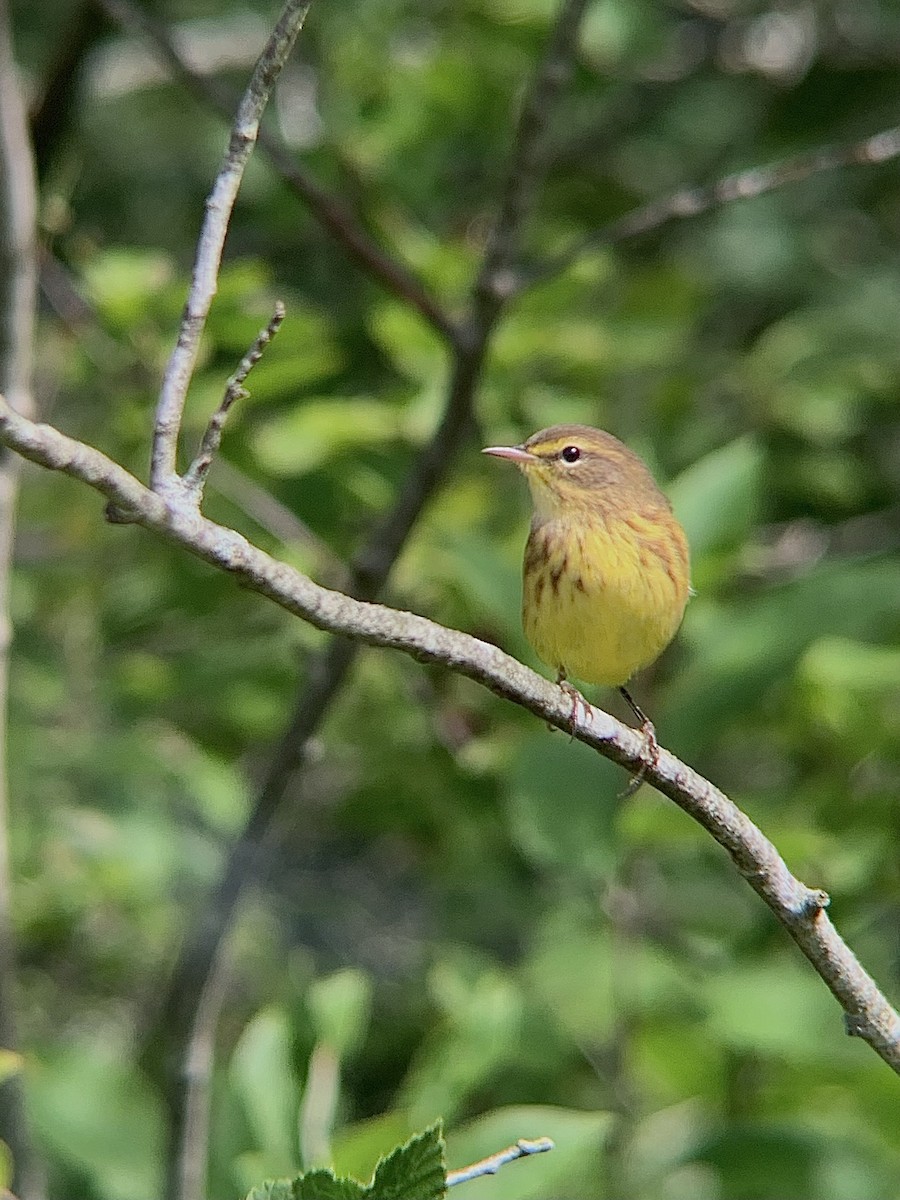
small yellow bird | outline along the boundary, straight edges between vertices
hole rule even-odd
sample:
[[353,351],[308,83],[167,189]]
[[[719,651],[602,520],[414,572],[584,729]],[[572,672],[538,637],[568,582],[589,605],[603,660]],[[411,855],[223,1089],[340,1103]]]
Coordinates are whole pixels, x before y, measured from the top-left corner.
[[581,695],[566,681],[570,678],[618,688],[642,726],[653,762],[657,752],[654,729],[625,686],[634,673],[654,662],[670,642],[680,626],[690,590],[688,544],[683,530],[645,463],[613,435],[584,425],[568,424],[541,430],[519,446],[488,446],[482,453],[510,460],[523,471],[530,488],[534,509],[523,567],[523,622],[526,636],[541,659],[557,671],[557,682],[573,696],[573,721]]

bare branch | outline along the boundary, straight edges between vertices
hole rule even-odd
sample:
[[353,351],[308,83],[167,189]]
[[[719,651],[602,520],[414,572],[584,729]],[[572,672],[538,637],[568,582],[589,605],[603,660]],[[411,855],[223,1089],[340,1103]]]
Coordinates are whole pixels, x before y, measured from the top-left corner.
[[[290,188],[303,200],[315,217],[362,269],[394,294],[408,303],[451,345],[459,340],[459,331],[450,317],[407,265],[394,259],[369,237],[341,198],[329,192],[296,162],[280,140],[262,128],[257,139],[260,149]],[[106,12],[121,24],[133,28],[152,40],[161,55],[188,90],[202,102],[228,120],[232,117],[234,102],[230,92],[213,79],[207,78],[194,71],[179,51],[166,29],[141,7],[128,0],[97,0]]]
[[864,1039],[891,1068],[900,1074],[900,1018],[835,929],[826,912],[827,895],[800,882],[790,872],[775,847],[733,802],[713,785],[662,748],[654,765],[644,763],[644,736],[587,703],[573,716],[571,699],[565,692],[493,645],[411,613],[360,600],[320,586],[291,567],[270,557],[238,534],[178,505],[170,505],[98,450],[18,414],[0,396],[0,440],[34,463],[68,474],[94,488],[138,524],[166,538],[318,628],[365,644],[399,650],[422,662],[436,663],[470,678],[573,736],[632,772],[644,765],[645,779],[701,825],[728,852],[740,873],[775,914],[843,1007],[849,1032]]
[[504,1165],[527,1156],[547,1152],[554,1149],[554,1142],[549,1138],[544,1137],[536,1140],[519,1139],[515,1144],[467,1167],[448,1172],[446,1178],[446,1188],[483,1176],[496,1174]]
[[217,286],[218,273],[230,218],[244,171],[258,136],[259,124],[275,83],[299,33],[311,0],[286,0],[281,16],[256,65],[237,112],[222,167],[208,198],[193,271],[192,281],[176,344],[167,366],[157,407],[151,462],[151,487],[162,494],[183,495],[183,485],[176,472],[177,448],[185,400],[199,350],[200,340]]
[[[8,396],[11,407],[26,417],[33,412],[32,382],[34,327],[37,290],[36,210],[37,202],[34,164],[28,137],[26,114],[14,56],[7,0],[0,0],[0,388]],[[6,450],[0,459],[0,1047],[13,1051],[19,1046],[13,991],[15,954],[12,913],[7,778],[9,654],[12,632],[8,603],[16,505],[21,462]],[[8,1144],[14,1162],[14,1183],[23,1200],[41,1200],[46,1194],[46,1182],[29,1131],[21,1073],[16,1072],[0,1086],[0,1140]]]
[[171,1192],[181,1200],[204,1200],[207,1194],[207,1162],[209,1150],[210,1110],[217,1024],[225,994],[228,974],[224,941],[212,969],[206,979],[194,1013],[193,1025],[183,1068],[185,1076],[185,1115],[177,1155],[171,1156],[167,1165],[173,1178]]
[[695,217],[722,205],[744,199],[751,199],[820,174],[849,166],[879,164],[900,156],[900,126],[895,126],[852,143],[833,147],[824,147],[764,166],[751,168],[731,174],[710,185],[682,189],[662,199],[649,202],[615,219],[577,242],[567,250],[527,274],[522,286],[530,287],[560,274],[586,253],[603,246],[616,244],[657,231],[672,221]]
[[260,360],[266,348],[280,328],[285,316],[285,307],[281,301],[276,301],[272,318],[260,332],[228,381],[222,401],[210,420],[202,438],[198,453],[185,474],[183,481],[187,497],[199,506],[210,467],[219,447],[227,417],[234,402],[249,395],[243,385],[252,369]]

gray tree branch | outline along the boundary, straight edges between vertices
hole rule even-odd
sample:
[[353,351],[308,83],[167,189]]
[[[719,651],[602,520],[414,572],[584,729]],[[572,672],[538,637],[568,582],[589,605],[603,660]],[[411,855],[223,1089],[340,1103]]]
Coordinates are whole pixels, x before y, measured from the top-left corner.
[[701,825],[726,850],[740,872],[789,933],[844,1009],[847,1031],[865,1040],[894,1071],[900,1074],[900,1018],[836,930],[827,913],[828,895],[795,879],[770,840],[725,794],[663,748],[654,766],[643,763],[643,735],[589,704],[573,716],[570,695],[493,645],[419,616],[329,590],[261,551],[240,535],[180,505],[167,502],[98,450],[21,415],[0,396],[0,441],[40,466],[65,473],[97,490],[135,523],[162,536],[318,628],[364,644],[402,651],[419,661],[438,664],[470,678],[576,738],[632,772],[643,766],[645,779]]
[[151,485],[155,490],[174,495],[184,488],[176,470],[177,450],[185,401],[199,350],[201,337],[216,289],[220,263],[232,211],[247,163],[257,139],[260,122],[275,83],[290,53],[308,11],[310,0],[286,0],[279,20],[258,60],[237,112],[223,164],[205,205],[205,215],[198,243],[191,285],[176,344],[165,371],[156,413],[151,460]]
[[[288,186],[307,205],[314,216],[365,272],[415,309],[451,346],[458,341],[459,332],[453,321],[407,265],[393,258],[368,235],[341,198],[327,190],[297,162],[279,139],[265,129],[260,129],[258,137],[259,148]],[[215,80],[205,77],[194,71],[181,53],[167,30],[142,7],[129,0],[96,0],[110,17],[149,38],[184,86],[205,105],[230,122],[234,108],[233,96]]]
[[[36,184],[25,109],[14,58],[7,0],[0,0],[0,387],[15,410],[28,417],[33,411],[32,383],[34,326],[37,291]],[[0,459],[0,1048],[15,1050],[18,1045],[15,986],[15,954],[10,865],[7,760],[9,656],[12,633],[8,599],[21,460],[6,450]],[[0,1086],[0,1139],[10,1147],[14,1166],[14,1185],[23,1200],[42,1200],[46,1193],[43,1169],[29,1132],[22,1077],[16,1074]]]

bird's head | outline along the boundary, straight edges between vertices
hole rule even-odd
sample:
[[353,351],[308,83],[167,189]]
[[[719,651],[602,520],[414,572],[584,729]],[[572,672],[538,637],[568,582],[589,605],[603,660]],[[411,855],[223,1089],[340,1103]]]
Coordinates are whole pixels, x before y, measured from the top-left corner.
[[482,453],[512,461],[525,475],[531,492],[537,520],[553,520],[599,510],[601,512],[668,505],[648,469],[641,459],[616,438],[606,432],[583,425],[568,424],[554,426],[537,432],[519,446],[488,446]]

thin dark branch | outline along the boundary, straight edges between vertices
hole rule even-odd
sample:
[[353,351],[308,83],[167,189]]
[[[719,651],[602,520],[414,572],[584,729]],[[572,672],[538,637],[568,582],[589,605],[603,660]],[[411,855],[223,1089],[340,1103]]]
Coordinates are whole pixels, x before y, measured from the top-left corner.
[[408,266],[392,257],[373,240],[359,224],[348,206],[300,168],[282,142],[267,129],[262,129],[259,140],[260,149],[290,189],[303,200],[319,222],[345,250],[358,266],[418,312],[443,338],[451,347],[457,345],[462,337],[457,324]]
[[64,144],[77,111],[76,94],[84,65],[92,49],[108,29],[108,19],[93,0],[81,0],[80,4],[60,22],[56,53],[46,78],[42,82],[39,98],[31,116],[31,133],[38,178],[44,180],[60,145]]
[[235,532],[166,502],[98,450],[18,414],[0,397],[0,440],[28,459],[50,469],[61,471],[91,486],[135,522],[171,541],[316,627],[365,644],[399,650],[421,662],[436,663],[468,677],[571,735],[632,772],[643,765],[645,780],[692,817],[728,852],[739,872],[770,908],[841,1004],[848,1032],[865,1040],[894,1071],[900,1074],[900,1017],[837,932],[826,911],[829,896],[802,883],[792,875],[775,847],[738,807],[717,788],[662,748],[652,766],[645,763],[643,735],[586,703],[573,714],[570,695],[494,646],[424,618],[325,589],[289,566],[270,557]]
[[548,120],[556,100],[571,75],[579,29],[589,0],[564,0],[544,54],[525,97],[520,116],[508,173],[476,288],[482,307],[481,320],[490,323],[506,300],[515,293],[518,280],[515,271],[524,226],[531,214],[544,173],[548,156],[545,138]]
[[651,201],[615,219],[576,242],[568,249],[523,276],[522,286],[529,287],[559,275],[585,254],[593,250],[657,232],[672,221],[692,218],[734,201],[751,199],[820,174],[851,166],[882,164],[900,155],[900,126],[895,126],[849,144],[820,148],[771,164],[735,172],[709,185],[681,189],[662,199]]
[[228,973],[226,958],[226,943],[222,942],[215,962],[204,983],[202,992],[195,1007],[194,1019],[183,1067],[185,1078],[185,1115],[178,1154],[168,1164],[172,1177],[171,1192],[182,1200],[204,1200],[207,1194],[207,1164],[209,1149],[209,1135],[216,1034],[219,1016],[225,995]]
[[[32,381],[37,278],[36,221],[37,200],[34,164],[29,143],[26,114],[14,56],[7,0],[0,0],[0,387],[7,395],[11,409],[28,418],[33,410]],[[9,655],[12,632],[9,608],[9,592],[20,465],[18,457],[5,450],[0,458],[0,1046],[13,1051],[19,1046],[15,1005],[15,950],[13,929],[7,771]],[[29,1131],[21,1073],[16,1073],[0,1085],[0,1139],[10,1147],[14,1168],[14,1185],[23,1200],[42,1200],[46,1193],[44,1173]]]
[[186,495],[183,483],[176,474],[177,447],[185,401],[199,350],[200,340],[217,286],[218,273],[230,218],[243,175],[258,136],[259,124],[276,81],[291,51],[309,8],[310,0],[286,0],[279,20],[256,64],[234,120],[224,161],[205,206],[205,216],[198,244],[191,285],[176,343],[165,372],[156,413],[151,460],[151,486],[157,491],[182,498]]
[[252,369],[262,357],[265,350],[280,328],[285,316],[285,307],[281,301],[276,301],[273,314],[267,325],[262,329],[228,381],[222,401],[210,419],[201,441],[198,452],[183,478],[187,496],[199,505],[201,501],[209,469],[219,448],[227,417],[236,400],[246,398],[249,394],[243,386]]
[[[394,294],[408,303],[451,345],[456,343],[459,333],[453,321],[408,266],[394,259],[366,233],[342,199],[327,190],[296,162],[280,140],[265,129],[260,129],[258,137],[259,148],[292,191],[301,198],[316,218],[364,271]],[[216,80],[199,74],[185,61],[166,29],[141,7],[128,0],[96,0],[116,21],[148,37],[182,83],[196,98],[227,120],[231,120],[235,105],[233,94]]]
[[511,294],[506,284],[519,253],[523,230],[536,201],[546,161],[545,132],[556,101],[569,76],[580,25],[588,0],[564,0],[525,98],[514,139],[508,172],[476,281],[473,286],[465,342],[457,351],[444,415],[429,444],[422,450],[391,513],[375,532],[354,562],[353,593],[367,598],[377,594],[427,500],[440,485],[456,451],[470,429],[474,398],[491,334]]

